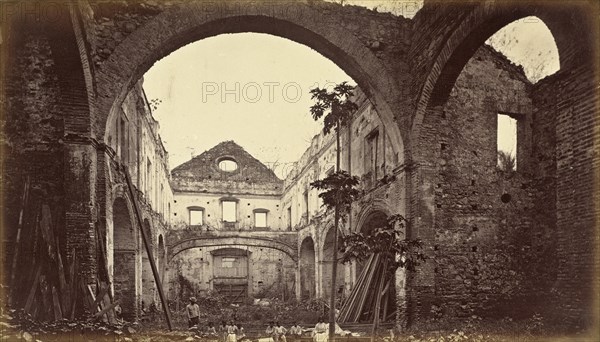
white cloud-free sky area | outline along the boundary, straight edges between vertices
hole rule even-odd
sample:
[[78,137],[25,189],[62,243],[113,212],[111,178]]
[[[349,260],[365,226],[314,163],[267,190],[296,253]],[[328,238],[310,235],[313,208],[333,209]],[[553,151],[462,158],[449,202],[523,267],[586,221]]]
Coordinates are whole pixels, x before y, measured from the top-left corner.
[[172,168],[190,159],[191,155],[197,155],[224,140],[234,140],[262,162],[293,162],[299,158],[321,126],[321,122],[315,122],[309,114],[309,107],[313,104],[308,91],[316,85],[322,87],[352,79],[333,63],[308,47],[277,37],[264,34],[243,33],[222,35],[205,39],[183,47],[157,63],[144,75],[144,87],[148,98],[162,100],[153,116],[160,122],[160,133],[170,156],[170,163]]
[[[285,166],[298,160],[310,143],[311,138],[321,130],[321,123],[310,118],[309,109],[313,102],[308,91],[316,85],[321,87],[345,81],[354,82],[335,64],[310,48],[286,39],[265,34],[242,33],[238,34],[225,34],[201,40],[180,48],[156,63],[144,76],[144,88],[148,99],[160,99],[161,103],[153,114],[160,124],[160,134],[169,153],[171,169],[225,140],[234,140],[254,156],[268,165],[276,161]],[[505,27],[487,41],[517,64],[522,64],[529,79],[535,81],[558,70],[558,55],[554,41],[547,27],[538,19],[526,18]],[[282,178],[284,166],[275,171]],[[405,12],[406,2],[398,2]],[[507,138],[507,150],[513,143]],[[363,1],[373,6],[378,2]]]

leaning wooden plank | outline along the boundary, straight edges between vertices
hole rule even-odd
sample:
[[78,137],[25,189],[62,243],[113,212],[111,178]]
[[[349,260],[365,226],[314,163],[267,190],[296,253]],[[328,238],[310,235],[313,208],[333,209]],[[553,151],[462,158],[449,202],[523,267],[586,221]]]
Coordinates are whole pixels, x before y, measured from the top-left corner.
[[94,303],[94,307],[96,307],[101,304],[103,300],[105,295],[108,292],[109,288],[107,284],[103,282],[100,282],[100,290],[96,296]]
[[378,280],[379,280],[378,276],[380,273],[379,267],[380,263],[380,258],[378,253],[373,259],[373,261],[369,267],[369,271],[368,280],[364,287],[362,300],[359,304],[357,315],[357,319],[360,317],[370,317],[371,304],[373,300],[373,294],[376,289],[376,285]]
[[378,290],[374,293],[376,298],[375,303],[374,311],[373,324],[371,334],[371,336],[375,336],[378,331],[380,321],[381,309],[381,302],[383,291],[385,287],[386,278],[385,276],[387,268],[388,262],[388,258],[385,258],[383,262],[382,270],[378,277],[379,278],[378,285]]
[[14,245],[13,259],[12,263],[11,274],[11,283],[10,281],[11,289],[11,294],[9,298],[14,298],[13,294],[15,289],[17,288],[15,281],[16,277],[17,263],[19,259],[19,250],[20,244],[21,234],[23,227],[23,220],[24,212],[28,197],[29,189],[29,185],[30,179],[28,174],[24,184],[24,189],[21,202],[21,206],[19,214],[18,226],[17,233]]
[[71,299],[72,305],[71,303],[70,318],[74,319],[76,307],[76,303],[78,298],[77,284],[77,280],[75,271],[77,267],[77,261],[76,256],[75,249],[72,249],[72,259],[69,268],[69,291],[72,297]]
[[111,299],[108,292],[104,294],[103,301],[103,305],[104,309],[102,311],[106,312],[106,317],[109,324],[114,324],[116,323],[116,319],[114,310],[104,310],[109,307],[115,308],[114,307],[114,303],[119,302],[117,301],[111,303]]
[[47,320],[51,320],[53,316],[53,308],[51,291],[48,283],[47,278],[43,273],[40,279],[40,288],[42,295],[42,307],[40,311],[41,318]]
[[75,282],[76,284],[75,278],[76,274],[76,270],[78,267],[75,250],[73,247],[71,255],[72,254],[71,262],[69,265],[69,283],[71,291],[74,292],[76,287]]
[[[61,296],[61,306],[66,310],[71,307],[70,302],[70,295],[69,290],[67,286],[65,272],[60,251],[58,239],[55,239],[55,247],[57,254],[58,277],[59,281],[59,289]],[[68,311],[64,312],[67,313]]]
[[374,256],[371,254],[365,263],[365,266],[360,273],[356,282],[349,296],[344,305],[340,311],[340,316],[339,318],[340,322],[350,322],[350,318],[355,310],[356,305],[359,297],[363,290],[362,289],[366,280],[365,279],[369,270],[369,266],[372,262]]
[[146,236],[146,231],[141,227],[144,227],[141,212],[139,207],[137,194],[133,187],[130,175],[126,167],[122,167],[128,187],[129,193],[133,202],[134,211],[136,216],[141,235],[146,251],[158,292],[165,316],[166,321],[169,331],[173,330],[170,313],[163,290],[162,281],[161,283],[160,278],[152,253],[150,237]]
[[95,223],[95,228],[97,239],[96,238],[97,243],[97,247],[100,254],[99,274],[101,274],[100,278],[109,279],[108,268],[106,253],[106,247],[102,233],[100,232],[99,225]]
[[34,302],[35,295],[37,291],[41,273],[42,269],[41,263],[37,268],[36,273],[31,290],[29,292],[26,303],[24,309],[25,312],[32,314],[31,309]]
[[111,311],[115,311],[113,310],[118,304],[119,306],[119,301],[116,301],[108,305],[103,309],[99,312],[94,315],[94,319],[98,319],[106,314],[109,315],[107,314]]
[[365,266],[367,268],[367,272],[364,283],[360,290],[361,292],[357,304],[356,308],[352,317],[352,322],[358,322],[363,311],[365,301],[367,300],[367,296],[371,283],[373,279],[373,274],[375,270],[375,266],[379,260],[378,255],[376,255],[369,264]]
[[84,299],[84,302],[88,309],[90,313],[93,313],[97,311],[97,306],[94,305],[95,299],[95,297],[93,291],[89,285],[86,286],[82,280],[80,278],[79,283],[82,295]]
[[42,206],[42,217],[40,222],[40,226],[42,229],[43,237],[47,245],[48,253],[49,256],[52,260],[56,260],[56,251],[54,247],[55,243],[54,235],[52,231],[52,217],[50,209],[48,205],[44,204]]
[[62,312],[58,295],[58,293],[55,286],[52,286],[52,295],[54,312],[54,316],[55,320],[59,320],[62,319]]

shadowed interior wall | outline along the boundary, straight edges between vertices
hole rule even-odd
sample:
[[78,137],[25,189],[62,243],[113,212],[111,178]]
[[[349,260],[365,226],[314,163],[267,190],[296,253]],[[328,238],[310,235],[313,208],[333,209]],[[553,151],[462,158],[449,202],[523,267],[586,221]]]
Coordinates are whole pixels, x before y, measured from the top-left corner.
[[300,269],[300,279],[301,285],[300,289],[301,293],[301,298],[303,299],[307,298],[310,299],[314,298],[315,294],[315,249],[313,239],[309,237],[305,238],[301,245],[299,265]]
[[136,284],[135,279],[136,271],[136,262],[137,250],[136,235],[132,226],[132,220],[125,200],[121,198],[117,198],[113,205],[114,243],[114,271],[113,275],[114,291],[114,299],[120,301],[123,315],[125,317],[131,318],[135,316],[136,310]]

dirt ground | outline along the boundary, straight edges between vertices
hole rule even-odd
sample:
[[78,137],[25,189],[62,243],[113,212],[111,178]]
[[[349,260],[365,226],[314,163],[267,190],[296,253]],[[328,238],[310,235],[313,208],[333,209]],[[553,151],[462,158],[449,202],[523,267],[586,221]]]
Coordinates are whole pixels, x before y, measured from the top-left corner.
[[[246,333],[245,341],[255,341],[264,336],[264,330],[269,321],[277,321],[288,327],[297,322],[305,329],[314,327],[319,316],[327,314],[325,303],[321,301],[283,302],[274,299],[231,305],[216,297],[198,298],[201,309],[200,330],[189,330],[183,304],[173,305],[171,312],[173,331],[169,331],[162,311],[157,310],[145,313],[135,322],[123,322],[110,326],[101,322],[81,321],[35,322],[22,312],[4,309],[0,317],[0,341],[138,341],[143,342],[166,341],[218,341],[204,336],[203,331],[211,321],[216,327],[224,320],[231,320],[243,326]],[[535,315],[529,319],[518,321],[509,318],[488,320],[475,316],[470,317],[459,322],[447,320],[442,318],[414,324],[406,331],[392,333],[390,323],[381,329],[375,341],[382,342],[408,341],[413,342],[459,342],[466,341],[483,342],[518,341],[522,342],[545,341],[572,341],[593,342],[593,338],[584,334],[579,334],[568,336],[557,334],[540,315]],[[370,325],[345,325],[341,326],[361,336],[341,337],[337,341],[352,342],[369,342]],[[311,342],[310,333],[306,333],[301,342]]]

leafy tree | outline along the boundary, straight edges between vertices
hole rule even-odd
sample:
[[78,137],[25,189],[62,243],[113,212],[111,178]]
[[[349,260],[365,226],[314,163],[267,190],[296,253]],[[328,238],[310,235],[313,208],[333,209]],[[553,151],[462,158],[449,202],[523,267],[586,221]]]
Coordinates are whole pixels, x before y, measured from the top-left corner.
[[314,120],[324,119],[323,133],[328,134],[334,129],[336,134],[336,172],[323,179],[310,183],[313,188],[326,191],[319,194],[327,208],[334,210],[333,255],[329,318],[329,340],[333,341],[335,330],[335,310],[337,283],[336,279],[337,269],[338,235],[340,215],[348,211],[353,200],[359,196],[359,191],[353,188],[359,183],[358,178],[350,176],[350,174],[340,169],[340,130],[349,123],[354,113],[358,108],[356,104],[350,100],[354,87],[343,81],[334,87],[333,91],[317,87],[310,91],[311,97],[316,103],[310,107],[310,112]]
[[378,330],[380,311],[382,298],[384,293],[383,289],[392,285],[391,283],[398,268],[404,268],[409,271],[415,271],[420,262],[425,261],[426,257],[422,250],[422,243],[420,239],[407,239],[404,235],[404,230],[406,219],[401,215],[393,215],[388,217],[384,224],[380,227],[376,227],[366,235],[360,232],[351,234],[346,236],[342,239],[342,249],[343,253],[341,259],[344,263],[359,260],[364,260],[373,254],[379,254],[381,262],[383,262],[385,272],[384,277],[384,281],[380,283],[380,287],[376,292],[375,312],[372,330],[372,340]]
[[351,176],[347,171],[342,170],[337,172],[333,173],[322,180],[318,180],[311,183],[311,187],[324,191],[319,193],[319,197],[323,200],[323,205],[329,210],[335,210],[337,204],[342,212],[348,212],[352,203],[360,196],[360,192],[355,188],[359,183],[359,179],[355,176]]

